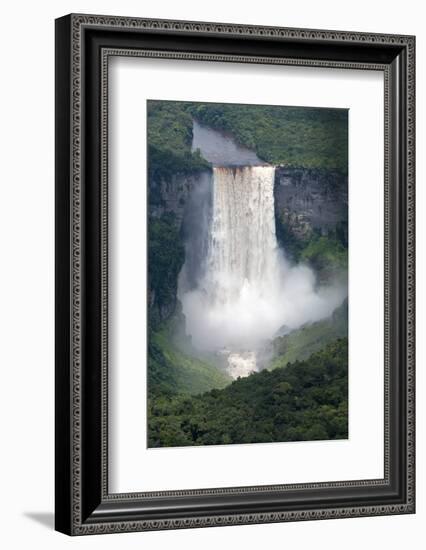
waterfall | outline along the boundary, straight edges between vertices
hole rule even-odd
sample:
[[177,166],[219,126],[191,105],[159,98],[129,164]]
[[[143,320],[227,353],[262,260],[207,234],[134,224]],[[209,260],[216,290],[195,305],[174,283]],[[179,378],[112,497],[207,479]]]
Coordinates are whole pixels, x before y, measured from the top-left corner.
[[[219,348],[227,356],[228,370],[233,377],[244,376],[257,369],[256,355],[252,348],[257,344],[253,340],[253,331],[249,325],[256,323],[256,313],[253,306],[261,313],[279,283],[279,251],[275,233],[274,188],[275,167],[271,166],[246,166],[242,167],[213,167],[212,207],[207,239],[207,252],[203,271],[204,275],[200,281],[196,293],[185,294],[182,300],[188,328],[193,337],[194,343],[203,346],[204,324],[198,314],[191,316],[193,298],[209,318],[209,337],[213,342],[213,347]],[[234,327],[222,334],[224,325],[233,323]],[[270,327],[264,336],[270,336]],[[273,329],[279,329],[279,321]],[[263,332],[261,328],[258,332],[261,337]]]
[[241,293],[254,289],[261,295],[267,292],[277,272],[277,255],[278,249],[275,232],[274,198],[273,193],[275,168],[270,166],[256,166],[252,167],[233,168],[214,167],[214,178],[212,218],[204,286],[205,295],[212,305],[219,303],[226,304],[239,300]]
[[[224,355],[227,359],[227,370],[234,378],[246,375],[258,369],[256,352],[283,327],[293,329],[304,323],[328,316],[343,299],[347,289],[317,289],[314,273],[305,265],[290,266],[276,240],[274,201],[274,166],[258,166],[214,167],[210,192],[207,200],[211,202],[209,219],[204,228],[204,237],[198,234],[193,237],[206,243],[206,251],[194,286],[189,285],[188,266],[184,266],[180,277],[178,294],[186,321],[186,330],[195,346],[202,350],[210,350]],[[190,250],[193,245],[190,239],[186,245]]]

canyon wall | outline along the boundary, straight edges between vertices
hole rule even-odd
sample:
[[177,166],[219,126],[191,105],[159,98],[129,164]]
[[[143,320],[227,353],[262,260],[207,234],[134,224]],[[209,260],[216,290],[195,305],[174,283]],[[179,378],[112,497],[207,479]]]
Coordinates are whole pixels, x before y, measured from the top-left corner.
[[[343,237],[347,242],[348,222],[348,197],[347,176],[339,173],[325,170],[281,167],[276,167],[274,192],[275,202],[275,212],[278,235],[287,234],[291,237],[303,241],[309,239],[315,231],[322,235],[338,232],[343,233]],[[281,243],[285,249],[285,242]]]
[[[339,173],[325,170],[281,167],[277,166],[275,172],[274,192],[276,223],[286,225],[289,230],[295,237],[302,240],[310,238],[314,230],[325,236],[340,227],[347,237],[348,213],[348,199],[347,176]],[[195,172],[191,174],[174,174],[170,180],[150,180],[149,185],[149,194],[150,214],[154,217],[160,217],[166,213],[171,213],[176,217],[176,222],[180,227],[185,217],[190,214],[191,196],[201,185],[205,185],[205,181],[211,179],[211,172],[206,170],[202,172]]]

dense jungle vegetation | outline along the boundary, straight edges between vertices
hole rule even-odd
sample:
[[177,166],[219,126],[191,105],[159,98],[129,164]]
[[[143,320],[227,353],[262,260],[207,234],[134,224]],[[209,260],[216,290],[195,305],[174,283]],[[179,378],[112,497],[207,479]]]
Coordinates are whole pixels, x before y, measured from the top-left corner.
[[309,108],[254,105],[246,105],[205,103],[201,104],[194,103],[188,106],[188,110],[199,122],[216,129],[231,133],[241,144],[256,151],[260,158],[272,164],[284,164],[290,166],[309,168],[321,168],[340,171],[346,173],[348,157],[347,110],[336,109]]
[[238,379],[223,389],[215,389],[197,396],[163,395],[149,401],[149,447],[167,446],[212,445],[238,443],[341,439],[347,438],[348,386],[347,358],[348,348],[347,338],[342,338],[330,344],[304,361],[297,361],[273,370],[266,370]]
[[198,170],[209,169],[211,165],[202,158],[198,151],[191,153],[193,119],[188,109],[188,104],[181,102],[175,102],[148,100],[147,105],[147,131],[148,153],[148,168],[150,180],[159,178],[170,179],[175,173],[192,173]]

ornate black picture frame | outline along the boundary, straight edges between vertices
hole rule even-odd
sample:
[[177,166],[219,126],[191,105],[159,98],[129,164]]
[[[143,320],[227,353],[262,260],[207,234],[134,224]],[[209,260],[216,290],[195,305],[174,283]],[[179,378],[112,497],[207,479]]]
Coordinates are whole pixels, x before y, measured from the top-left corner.
[[[407,36],[131,18],[72,14],[56,20],[56,433],[56,530],[75,535],[319,519],[415,513],[414,411],[414,300],[415,38]],[[371,480],[140,493],[112,494],[108,492],[107,444],[108,366],[107,233],[107,133],[108,111],[107,80],[108,58],[113,55],[323,67],[383,71],[385,86],[384,109],[385,126],[384,166],[385,246],[385,289],[384,478]]]

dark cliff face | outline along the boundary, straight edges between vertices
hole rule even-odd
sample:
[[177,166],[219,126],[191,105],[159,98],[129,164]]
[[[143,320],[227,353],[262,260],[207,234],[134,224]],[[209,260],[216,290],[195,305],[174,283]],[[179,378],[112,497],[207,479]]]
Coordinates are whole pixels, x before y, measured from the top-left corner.
[[301,241],[308,240],[314,232],[324,235],[338,231],[342,232],[347,241],[348,213],[348,197],[347,176],[338,173],[325,170],[281,167],[277,167],[275,174],[275,185],[274,189],[275,201],[275,210],[278,236],[286,235]]
[[177,225],[181,227],[183,220],[190,205],[193,196],[200,188],[205,186],[211,179],[211,170],[197,171],[187,174],[175,174],[169,179],[153,179],[149,181],[149,215],[157,219],[165,214],[172,214],[175,216]]
[[151,323],[157,325],[179,313],[179,303],[177,297],[178,277],[182,267],[185,262],[184,276],[189,283],[197,277],[205,247],[205,231],[209,214],[212,172],[208,170],[182,174],[175,174],[169,179],[149,179],[149,222],[148,227],[149,249],[149,272],[150,276],[149,293],[149,308]]
[[[275,173],[275,183],[274,192],[276,215],[281,223],[286,224],[299,239],[309,238],[314,230],[326,235],[338,225],[345,226],[347,232],[348,212],[348,197],[347,176],[339,173],[322,170],[295,168],[277,167]],[[176,174],[169,180],[150,181],[150,216],[159,217],[167,213],[173,213],[180,228],[187,216],[193,215],[194,195],[197,195],[198,204],[200,190],[208,186],[212,176],[211,171],[205,171],[182,175]]]

